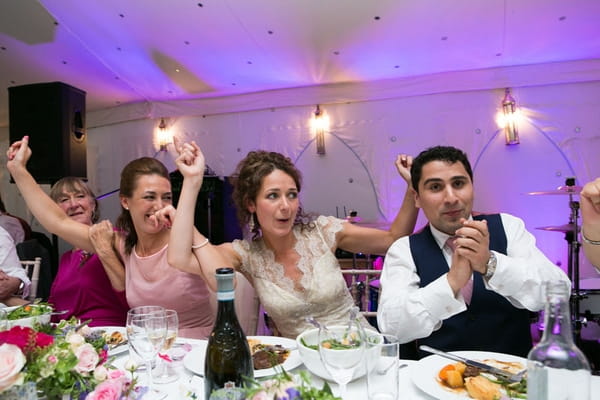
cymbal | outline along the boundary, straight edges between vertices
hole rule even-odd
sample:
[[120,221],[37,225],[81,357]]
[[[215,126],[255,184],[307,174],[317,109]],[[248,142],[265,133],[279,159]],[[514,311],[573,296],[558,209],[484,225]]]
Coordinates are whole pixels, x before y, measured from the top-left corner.
[[[573,232],[575,229],[574,224],[563,224],[565,225],[553,226],[538,227],[535,229],[541,230],[559,232]],[[580,229],[580,227],[578,227],[578,232]]]
[[581,186],[561,186],[554,190],[529,192],[526,194],[531,195],[559,195],[578,194],[581,192],[582,188]]

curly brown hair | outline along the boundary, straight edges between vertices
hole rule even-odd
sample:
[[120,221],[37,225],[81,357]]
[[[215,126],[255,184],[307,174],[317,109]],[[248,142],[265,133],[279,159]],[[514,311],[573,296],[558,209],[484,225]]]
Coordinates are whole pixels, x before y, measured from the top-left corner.
[[[256,200],[264,178],[275,170],[281,170],[293,179],[299,192],[301,191],[302,181],[302,176],[300,171],[296,168],[291,159],[279,153],[260,150],[249,152],[245,158],[238,163],[233,178],[233,191],[232,196],[236,209],[238,220],[242,227],[249,224],[251,218],[253,219],[254,227],[251,231],[252,239],[257,239],[260,235],[260,225],[258,220],[254,214],[249,212],[247,208],[250,203]],[[306,215],[300,206],[293,225],[301,225],[303,229],[310,228],[314,225],[311,216],[307,214]]]
[[[150,157],[141,157],[130,162],[124,167],[121,173],[120,188],[120,196],[128,197],[132,197],[137,185],[138,177],[146,175],[158,175],[165,178],[170,181],[169,173],[166,167],[159,161]],[[121,213],[118,217],[115,226],[126,234],[125,241],[125,252],[128,256],[136,244],[138,239],[129,210],[126,209],[121,206]]]

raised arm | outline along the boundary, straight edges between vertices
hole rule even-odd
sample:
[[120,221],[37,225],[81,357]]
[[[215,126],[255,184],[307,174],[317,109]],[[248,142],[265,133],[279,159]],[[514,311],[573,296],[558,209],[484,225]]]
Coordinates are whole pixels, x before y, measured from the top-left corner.
[[10,146],[7,152],[7,167],[13,178],[17,186],[29,209],[44,228],[50,232],[62,238],[74,246],[90,252],[94,252],[94,248],[88,237],[89,226],[75,221],[68,217],[52,199],[45,193],[26,169],[26,164],[31,155],[31,150],[28,145],[28,138],[26,135],[22,140],[14,143]]
[[402,204],[397,214],[388,231],[371,228],[367,228],[348,223],[344,224],[344,227],[338,235],[338,246],[343,249],[352,252],[361,252],[371,254],[384,254],[394,241],[403,236],[409,235],[413,232],[416,222],[418,214],[418,209],[415,204],[415,199],[410,186],[410,168],[412,164],[412,157],[405,154],[401,154],[396,158],[395,165],[399,174],[407,183],[407,187]]
[[580,195],[581,210],[582,218],[582,237],[583,247],[585,254],[592,264],[600,271],[600,177],[585,185]]
[[168,261],[171,266],[185,271],[201,275],[207,284],[212,290],[216,291],[216,282],[214,276],[214,269],[228,265],[217,247],[213,246],[193,225],[195,208],[197,197],[203,182],[205,163],[204,155],[195,142],[181,144],[177,139],[175,145],[180,155],[175,161],[184,178],[176,212],[172,222],[168,252]]

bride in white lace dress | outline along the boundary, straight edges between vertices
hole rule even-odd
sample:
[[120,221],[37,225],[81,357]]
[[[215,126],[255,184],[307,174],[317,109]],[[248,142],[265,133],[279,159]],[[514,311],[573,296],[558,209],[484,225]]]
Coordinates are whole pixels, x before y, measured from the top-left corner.
[[[323,216],[311,218],[302,211],[299,198],[302,183],[301,175],[289,158],[275,152],[252,151],[239,163],[236,170],[233,197],[240,223],[248,228],[249,236],[241,240],[214,246],[193,228],[195,202],[202,180],[205,164],[203,155],[195,142],[176,145],[180,155],[177,164],[184,178],[176,215],[174,210],[165,210],[173,222],[169,256],[169,263],[187,271],[202,274],[209,285],[215,289],[214,269],[223,266],[222,262],[211,256],[211,250],[218,250],[228,266],[232,266],[246,277],[254,287],[262,305],[274,323],[280,336],[294,338],[310,326],[304,318],[310,316],[325,324],[346,323],[349,309],[353,303],[334,253],[337,248],[356,253],[383,254],[397,238],[413,232],[418,210],[408,189],[399,212],[388,231],[357,226],[339,218]],[[396,167],[403,178],[409,182],[412,157],[401,154],[396,161]],[[192,245],[197,260],[177,257]]]

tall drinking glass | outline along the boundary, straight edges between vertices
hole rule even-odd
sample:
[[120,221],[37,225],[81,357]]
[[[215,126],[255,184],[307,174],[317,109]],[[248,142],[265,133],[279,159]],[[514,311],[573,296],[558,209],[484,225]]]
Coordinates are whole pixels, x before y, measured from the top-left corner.
[[374,334],[367,337],[366,344],[367,390],[369,400],[397,400],[399,388],[399,342],[396,336],[384,334]]
[[172,364],[172,358],[169,354],[169,351],[175,342],[177,337],[179,324],[177,312],[174,310],[165,310],[166,328],[166,338],[160,351],[157,361],[157,365],[154,372],[154,377],[153,381],[156,383],[169,383],[177,380],[179,376]]
[[165,395],[154,390],[152,376],[152,362],[156,357],[160,348],[162,347],[166,337],[167,328],[164,308],[157,306],[143,306],[130,309],[127,316],[127,330],[128,340],[132,349],[144,362],[147,373],[149,392],[144,397],[152,400],[163,398]]
[[319,334],[319,351],[322,362],[326,369],[340,388],[340,396],[343,400],[346,394],[346,386],[352,379],[356,370],[364,359],[365,345],[363,338],[362,329],[357,323],[352,323],[347,326],[334,326],[320,329]]

